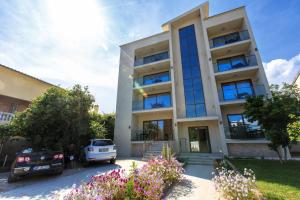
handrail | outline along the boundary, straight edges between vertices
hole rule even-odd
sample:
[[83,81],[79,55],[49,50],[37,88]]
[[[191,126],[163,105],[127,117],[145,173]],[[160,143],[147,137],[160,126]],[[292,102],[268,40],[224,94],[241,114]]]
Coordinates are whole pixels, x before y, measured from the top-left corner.
[[167,59],[169,59],[169,53],[168,51],[164,51],[164,52],[153,54],[149,56],[146,56],[142,58],[135,59],[134,64],[134,66],[137,66],[146,64],[159,61]]
[[[225,90],[221,89],[218,91],[219,95],[219,100],[222,101],[230,101],[242,99],[246,99],[249,96],[266,96],[267,94],[266,90],[265,85],[253,85],[255,86],[247,87],[243,87],[231,89],[226,89],[227,94],[227,98],[225,98],[224,91]],[[248,91],[251,91],[251,93],[246,92]],[[245,92],[242,92],[243,91]]]
[[[221,64],[217,62],[213,63],[215,73],[220,72],[228,71],[242,68],[247,67],[253,66],[257,66],[258,65],[257,60],[255,55],[251,55],[247,56],[244,56],[245,60],[245,63],[242,63],[234,64],[230,62],[226,63],[227,64],[226,69],[224,66],[223,69]],[[234,56],[232,57],[228,57],[220,60],[224,60],[228,59],[229,60],[238,56]],[[242,59],[242,56],[241,57]]]
[[224,126],[225,134],[226,139],[264,139],[265,137],[263,131],[259,125],[246,125],[238,124],[240,125],[232,126]]
[[[250,39],[249,33],[248,30],[243,30],[245,31],[241,31],[228,34],[216,37],[209,40],[210,48],[214,48],[224,46],[233,43],[241,41]],[[231,37],[232,36],[234,37]]]

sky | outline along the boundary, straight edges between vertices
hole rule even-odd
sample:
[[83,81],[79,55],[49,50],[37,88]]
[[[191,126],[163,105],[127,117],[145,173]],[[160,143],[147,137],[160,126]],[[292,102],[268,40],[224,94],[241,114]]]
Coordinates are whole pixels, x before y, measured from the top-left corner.
[[[161,25],[165,22],[204,2],[203,0],[77,0],[0,0],[0,63],[56,85],[66,88],[70,88],[75,84],[80,84],[88,87],[94,96],[101,112],[107,113],[115,111],[120,48],[119,45],[161,32]],[[246,9],[263,62],[269,83],[281,84],[283,82],[291,83],[300,68],[300,0],[210,0],[210,16],[244,5]]]

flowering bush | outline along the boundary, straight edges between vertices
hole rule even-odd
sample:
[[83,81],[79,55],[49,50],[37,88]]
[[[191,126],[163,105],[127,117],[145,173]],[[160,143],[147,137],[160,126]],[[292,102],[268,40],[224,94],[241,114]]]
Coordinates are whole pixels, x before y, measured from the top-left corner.
[[217,171],[213,179],[214,184],[217,191],[221,194],[224,199],[233,200],[253,200],[257,199],[255,181],[255,177],[254,172],[250,169],[244,169],[244,175],[240,174],[233,170],[228,170],[222,167],[222,168],[217,169]]
[[83,184],[78,188],[74,188],[69,194],[64,197],[65,200],[86,200],[103,199],[108,200],[133,199],[144,200],[142,199],[154,200],[161,199],[166,185],[169,185],[176,181],[180,180],[183,172],[183,169],[180,163],[173,157],[169,161],[162,158],[158,158],[151,160],[140,169],[137,169],[137,165],[133,162],[128,176],[126,176],[124,170],[117,169],[102,175],[93,176],[89,182]]
[[128,181],[128,180],[124,175],[124,170],[122,170],[118,169],[101,175],[93,176],[90,181],[90,182],[82,184],[79,188],[73,189],[69,194],[64,197],[65,200],[78,200],[111,199],[124,199],[125,197],[125,186]]

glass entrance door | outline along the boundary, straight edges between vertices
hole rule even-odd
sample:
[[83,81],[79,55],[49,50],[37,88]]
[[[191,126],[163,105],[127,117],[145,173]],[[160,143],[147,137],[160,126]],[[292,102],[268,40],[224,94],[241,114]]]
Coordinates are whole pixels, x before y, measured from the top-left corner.
[[191,152],[210,153],[211,151],[210,143],[209,138],[208,128],[206,127],[189,127],[189,134],[190,150]]

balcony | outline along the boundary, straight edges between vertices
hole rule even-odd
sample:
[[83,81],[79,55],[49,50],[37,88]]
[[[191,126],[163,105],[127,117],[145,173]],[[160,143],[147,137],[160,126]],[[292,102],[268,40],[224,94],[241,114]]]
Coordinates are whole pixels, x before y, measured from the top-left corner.
[[220,47],[225,46],[230,44],[235,43],[242,41],[248,40],[250,39],[249,34],[247,30],[244,31],[236,32],[228,34],[223,36],[217,37],[214,38],[209,41],[210,47],[211,49]]
[[242,104],[246,102],[246,98],[250,96],[266,96],[266,90],[264,85],[256,85],[254,86],[245,84],[245,82],[244,82],[240,85],[234,85],[234,83],[230,84],[225,84],[227,85],[223,86],[222,90],[219,90],[219,97],[220,105],[240,104]]
[[156,62],[164,60],[169,59],[169,53],[170,52],[166,51],[164,52],[163,52],[155,54],[141,58],[135,59],[134,64],[134,66],[138,66],[145,65],[147,64]]
[[238,56],[222,59],[217,60],[217,61],[218,62],[213,64],[214,68],[214,72],[217,73],[231,71],[244,68],[256,66],[258,65],[257,60],[255,55],[252,55],[248,56]]
[[171,94],[169,93],[160,93],[162,94],[158,94],[148,95],[142,99],[135,101],[133,101],[132,106],[133,113],[141,113],[164,112],[168,112],[172,111],[173,108],[172,107]]
[[166,133],[168,132],[161,132],[154,130],[150,129],[146,129],[144,130],[133,130],[131,133],[131,141],[168,141],[173,140],[173,134],[172,132]]
[[265,136],[263,132],[260,127],[261,126],[255,125],[238,125],[236,126],[226,126],[224,127],[226,140],[227,139],[231,139],[246,140],[258,140],[265,139]]
[[134,81],[133,86],[135,89],[138,88],[160,84],[168,82],[170,82],[170,72],[163,72],[161,73],[153,74],[141,77],[135,78]]
[[13,113],[1,112],[0,113],[0,124],[5,124],[10,122],[14,118],[14,114]]
[[139,112],[144,111],[148,112],[161,111],[167,111],[172,110],[172,104],[170,103],[156,102],[158,103],[148,104],[147,102],[147,104],[143,101],[134,101],[132,105],[132,111],[135,112]]

